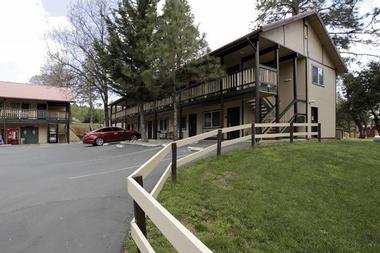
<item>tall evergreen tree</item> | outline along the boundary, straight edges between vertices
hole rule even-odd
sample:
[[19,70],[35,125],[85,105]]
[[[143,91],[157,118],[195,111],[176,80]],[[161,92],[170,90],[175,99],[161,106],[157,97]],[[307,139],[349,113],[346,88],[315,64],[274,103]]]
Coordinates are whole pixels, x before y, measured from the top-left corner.
[[143,142],[147,140],[145,129],[144,111],[143,106],[144,102],[149,101],[155,98],[159,90],[154,80],[155,71],[154,68],[156,57],[154,46],[154,35],[156,30],[157,20],[157,6],[158,0],[124,0],[119,5],[112,15],[112,19],[108,19],[107,25],[109,34],[109,40],[107,45],[100,43],[95,43],[95,47],[99,55],[100,62],[108,71],[113,82],[111,85],[114,91],[124,97],[128,96],[130,102],[136,102],[139,108],[140,124]]
[[323,0],[315,0],[311,1],[307,0],[285,0],[281,1],[271,0],[258,0],[256,3],[256,9],[258,12],[258,16],[256,20],[257,25],[266,22],[277,21],[312,9],[316,10],[320,15],[327,27],[329,32],[337,46],[343,49],[347,49],[351,43],[358,43],[371,44],[375,42],[372,40],[380,37],[380,29],[375,24],[379,22],[380,14],[380,8],[375,8],[371,13],[360,14],[358,10],[359,5],[364,3],[360,0],[349,1],[345,0],[333,0],[329,1]]
[[222,72],[219,64],[216,59],[206,54],[210,51],[204,35],[200,33],[197,25],[195,25],[194,18],[187,0],[166,0],[165,4],[163,8],[163,13],[160,17],[158,30],[156,35],[157,39],[156,42],[157,46],[156,48],[160,56],[158,60],[158,69],[160,79],[164,85],[164,90],[172,94],[174,141],[178,136],[178,89],[185,86],[190,81],[195,82],[199,82],[218,77]]

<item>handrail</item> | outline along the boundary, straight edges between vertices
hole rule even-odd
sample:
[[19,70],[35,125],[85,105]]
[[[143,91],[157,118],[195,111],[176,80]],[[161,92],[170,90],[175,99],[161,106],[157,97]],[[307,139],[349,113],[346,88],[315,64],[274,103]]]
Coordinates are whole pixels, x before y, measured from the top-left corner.
[[[181,100],[181,102],[191,101],[198,98],[214,94],[219,94],[224,91],[229,90],[242,89],[250,87],[256,82],[255,77],[255,68],[247,68],[230,74],[224,77],[219,79],[198,84],[179,91]],[[260,65],[260,71],[259,76],[260,78],[260,82],[269,84],[273,86],[277,86],[277,78],[275,78],[277,70],[264,65]],[[149,111],[162,108],[166,106],[170,106],[172,103],[171,97],[167,97],[162,99],[145,103],[144,106],[144,111]],[[138,113],[138,106],[132,106],[121,111],[112,113],[116,118],[121,116],[130,115]],[[126,110],[126,114],[119,113]]]
[[[131,220],[131,235],[140,251],[144,253],[153,253],[155,252],[149,243],[146,237],[139,227],[137,217],[145,219],[146,214],[178,252],[188,252],[211,253],[211,250],[205,245],[156,200],[156,198],[163,187],[171,172],[178,166],[182,166],[216,150],[219,156],[221,152],[221,148],[238,143],[251,140],[252,146],[255,146],[256,139],[284,137],[290,137],[290,141],[293,142],[293,136],[313,136],[317,135],[320,142],[321,134],[321,125],[314,123],[274,123],[270,124],[266,123],[254,123],[218,129],[171,143],[163,148],[142,165],[127,178],[128,190],[134,201],[142,213],[135,209],[135,213],[136,219]],[[152,172],[156,167],[171,151],[172,153],[172,161],[165,170],[151,192],[149,193],[137,182],[138,177],[141,181]],[[197,142],[216,135],[218,136],[218,143],[205,148],[199,151],[177,160],[177,148]],[[266,127],[291,127],[292,131],[288,133],[264,134],[256,134],[255,128],[264,128]],[[252,131],[250,135],[243,136],[239,138],[225,141],[222,142],[222,135],[234,131],[248,129],[249,127]],[[318,132],[300,132],[294,133],[294,127],[303,127],[307,127],[318,126]]]

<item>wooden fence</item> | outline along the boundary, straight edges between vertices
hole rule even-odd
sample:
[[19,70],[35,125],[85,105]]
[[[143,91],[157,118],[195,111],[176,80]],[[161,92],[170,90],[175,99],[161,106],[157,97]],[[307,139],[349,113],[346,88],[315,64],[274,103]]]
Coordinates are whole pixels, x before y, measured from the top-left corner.
[[[318,140],[321,141],[321,124],[314,123],[310,124],[306,123],[253,123],[219,129],[204,133],[188,138],[170,143],[152,157],[127,178],[128,190],[134,201],[134,209],[135,217],[131,222],[131,235],[137,246],[139,252],[146,253],[151,253],[155,252],[147,239],[147,235],[145,217],[148,216],[155,225],[178,252],[195,253],[208,253],[212,251],[205,245],[156,200],[167,179],[172,175],[173,184],[176,182],[176,173],[177,167],[187,164],[213,151],[216,151],[216,156],[220,156],[223,147],[251,140],[251,146],[255,147],[256,141],[261,139],[288,138],[291,144],[296,136],[306,137],[317,136]],[[143,188],[143,181],[158,165],[170,152],[172,156],[172,161],[167,167],[150,193]],[[217,143],[177,160],[177,149],[184,146],[192,144],[211,137],[217,137]],[[251,129],[251,135],[243,136],[235,139],[223,141],[223,135],[229,132],[246,129]],[[269,127],[276,128],[285,127],[289,127],[289,133],[275,133],[261,134],[261,130]],[[306,130],[303,132],[298,132],[294,130],[298,128]],[[310,131],[317,129],[315,132]]]

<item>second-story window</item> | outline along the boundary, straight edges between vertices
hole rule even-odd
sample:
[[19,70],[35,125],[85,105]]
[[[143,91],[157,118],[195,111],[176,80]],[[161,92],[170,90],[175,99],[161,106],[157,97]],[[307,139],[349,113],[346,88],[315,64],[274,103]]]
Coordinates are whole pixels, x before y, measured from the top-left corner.
[[324,86],[324,72],[323,68],[316,66],[313,65],[312,68],[312,83],[316,85],[323,86]]
[[215,111],[213,112],[208,112],[204,113],[204,128],[215,128],[220,127],[220,111]]

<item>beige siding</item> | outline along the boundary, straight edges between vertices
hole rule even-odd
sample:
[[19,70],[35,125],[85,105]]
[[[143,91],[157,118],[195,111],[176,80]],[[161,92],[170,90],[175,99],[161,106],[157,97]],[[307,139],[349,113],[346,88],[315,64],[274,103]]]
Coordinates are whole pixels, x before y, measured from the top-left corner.
[[[322,137],[327,138],[335,137],[336,119],[336,110],[335,106],[336,96],[336,71],[328,67],[322,65],[315,61],[310,60],[308,64],[308,73],[309,77],[308,79],[309,91],[308,89],[310,103],[309,110],[309,115],[311,115],[311,107],[318,107],[318,113],[319,121],[322,125]],[[324,68],[324,87],[319,86],[312,84],[311,68],[312,64]],[[309,117],[309,122],[311,122],[311,117]]]
[[300,20],[293,23],[262,33],[261,36],[288,48],[292,50],[301,54],[304,54],[304,41],[303,20]]

